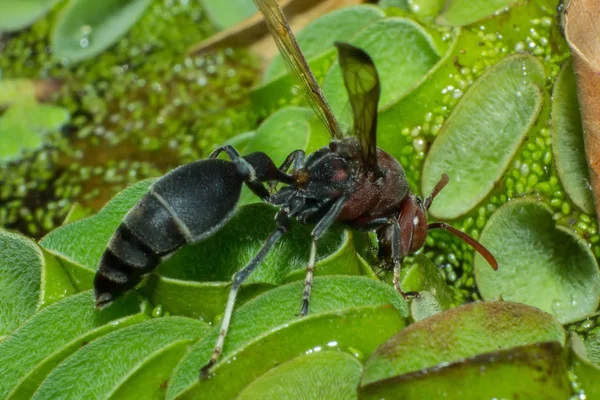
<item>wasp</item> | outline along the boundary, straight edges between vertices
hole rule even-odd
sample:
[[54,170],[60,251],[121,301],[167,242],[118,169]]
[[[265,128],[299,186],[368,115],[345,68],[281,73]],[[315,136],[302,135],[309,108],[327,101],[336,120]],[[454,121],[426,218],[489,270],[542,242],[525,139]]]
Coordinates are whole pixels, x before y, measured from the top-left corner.
[[[497,270],[497,262],[487,249],[470,237],[444,223],[427,224],[426,213],[435,197],[448,182],[448,176],[444,174],[429,196],[423,199],[410,192],[404,170],[397,160],[376,145],[377,110],[380,93],[380,81],[373,61],[365,51],[347,43],[336,43],[339,61],[353,114],[352,134],[345,137],[304,57],[281,9],[275,0],[255,0],[290,71],[298,80],[308,101],[331,135],[330,144],[308,155],[301,150],[293,151],[278,168],[263,151],[242,156],[232,146],[226,145],[218,148],[205,159],[178,167],[160,178],[127,214],[110,241],[101,258],[94,282],[97,307],[105,306],[122,293],[134,287],[165,258],[183,246],[204,240],[225,225],[235,211],[244,184],[263,201],[279,208],[275,216],[276,227],[253,258],[234,275],[218,338],[211,358],[201,371],[201,376],[206,376],[221,354],[239,289],[248,276],[259,266],[271,249],[289,229],[291,217],[305,224],[314,224],[299,315],[307,315],[319,239],[336,221],[358,231],[376,231],[379,243],[379,255],[393,264],[393,285],[403,296],[411,296],[400,288],[399,277],[402,258],[423,247],[429,229],[442,228],[458,236],[472,246]],[[223,152],[230,161],[217,158]]]

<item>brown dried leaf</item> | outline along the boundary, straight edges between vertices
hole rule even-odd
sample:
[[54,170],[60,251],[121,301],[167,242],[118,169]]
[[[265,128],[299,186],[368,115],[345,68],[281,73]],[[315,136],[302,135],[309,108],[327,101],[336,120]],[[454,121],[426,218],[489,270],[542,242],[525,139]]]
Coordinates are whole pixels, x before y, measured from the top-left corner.
[[564,22],[565,35],[573,56],[573,65],[576,77],[578,94],[584,133],[584,140],[597,215],[600,216],[600,3],[596,0],[571,0],[565,9]]

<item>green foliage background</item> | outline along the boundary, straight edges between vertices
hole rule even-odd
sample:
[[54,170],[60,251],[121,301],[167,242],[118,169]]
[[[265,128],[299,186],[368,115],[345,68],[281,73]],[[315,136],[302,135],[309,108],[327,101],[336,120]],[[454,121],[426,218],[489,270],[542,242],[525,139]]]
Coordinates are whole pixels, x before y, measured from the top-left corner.
[[188,56],[186,48],[253,13],[252,1],[239,0],[236,8],[212,1],[141,0],[100,2],[88,7],[81,1],[24,1],[18,8],[9,0],[0,0],[0,33],[0,199],[0,287],[0,398],[341,398],[516,398],[563,399],[572,396],[597,397],[600,359],[597,309],[600,298],[599,239],[584,156],[573,72],[557,18],[562,6],[555,0],[506,1],[391,0],[337,10],[318,19],[298,34],[299,42],[341,123],[350,122],[333,40],[349,41],[365,49],[375,62],[384,88],[379,108],[378,145],[402,162],[413,192],[426,196],[443,172],[452,180],[436,200],[430,214],[479,239],[500,261],[497,273],[466,244],[444,232],[431,232],[421,253],[404,261],[402,288],[422,293],[409,304],[391,288],[389,272],[378,265],[373,237],[336,226],[321,241],[309,317],[297,318],[311,227],[295,224],[241,291],[222,357],[208,380],[198,381],[198,370],[208,359],[217,334],[232,275],[253,256],[273,227],[274,209],[244,191],[236,216],[219,232],[204,242],[182,249],[133,291],[103,311],[95,311],[91,286],[98,260],[126,212],[143,196],[153,179],[179,164],[202,158],[218,143],[231,142],[243,153],[264,150],[279,164],[295,148],[310,152],[328,143],[329,136],[298,93],[279,58],[274,59],[263,78],[257,76],[257,61],[245,49],[226,49],[208,56]]

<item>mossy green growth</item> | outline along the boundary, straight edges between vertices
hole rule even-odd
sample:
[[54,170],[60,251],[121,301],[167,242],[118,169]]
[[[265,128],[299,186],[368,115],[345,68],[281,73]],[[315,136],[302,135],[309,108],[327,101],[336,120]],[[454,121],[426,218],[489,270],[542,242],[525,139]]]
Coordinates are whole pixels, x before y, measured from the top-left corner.
[[108,50],[75,66],[53,60],[50,34],[59,15],[58,9],[40,19],[29,29],[1,42],[0,75],[3,79],[20,78],[37,79],[50,77],[64,83],[51,97],[52,102],[67,109],[72,116],[70,124],[62,133],[48,138],[48,146],[36,151],[27,151],[13,167],[0,169],[0,202],[5,203],[0,213],[0,226],[7,226],[38,237],[60,224],[74,201],[97,210],[119,190],[127,185],[148,177],[158,176],[177,165],[203,157],[217,141],[252,127],[255,122],[247,105],[247,91],[256,79],[254,60],[243,50],[225,50],[210,56],[198,57],[185,56],[186,48],[213,32],[198,2],[152,1],[144,15],[127,34]]

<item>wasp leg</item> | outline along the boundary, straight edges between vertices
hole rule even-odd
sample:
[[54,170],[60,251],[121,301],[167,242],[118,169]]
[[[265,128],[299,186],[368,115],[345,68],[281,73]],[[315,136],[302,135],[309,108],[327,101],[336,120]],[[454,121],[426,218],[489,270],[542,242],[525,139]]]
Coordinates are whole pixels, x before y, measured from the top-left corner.
[[269,252],[273,245],[286,233],[289,228],[289,220],[287,214],[280,210],[275,217],[277,228],[266,240],[262,247],[250,262],[242,269],[237,272],[234,276],[220,330],[213,352],[209,361],[200,371],[200,379],[206,378],[210,369],[217,361],[222,351],[225,339],[231,319],[236,299],[237,293],[242,284],[261,263]]
[[[299,169],[303,165],[305,158],[305,152],[302,150],[296,150],[289,154],[281,165],[278,169],[283,173],[287,173],[291,166],[292,170]],[[268,184],[269,190],[273,190],[279,182],[273,181]]]
[[312,239],[309,260],[306,269],[306,274],[304,284],[304,289],[302,299],[300,315],[303,316],[308,314],[309,306],[309,300],[312,284],[314,272],[314,268],[317,252],[317,241],[336,220],[343,208],[347,200],[347,196],[342,196],[334,203],[330,209],[317,224],[311,233]]
[[305,152],[302,150],[295,150],[287,156],[282,165],[278,168],[283,172],[287,172],[290,167],[293,169],[298,169],[303,165],[305,157]]
[[403,257],[402,251],[400,248],[400,230],[399,223],[396,219],[392,225],[392,236],[391,245],[392,249],[393,271],[393,284],[396,290],[406,299],[417,297],[419,296],[419,292],[404,292],[402,289],[399,281],[400,277],[401,262]]
[[239,153],[233,146],[229,145],[225,145],[219,147],[213,151],[209,154],[208,158],[216,158],[223,152],[225,152],[230,159],[232,161],[237,159],[241,157]]

